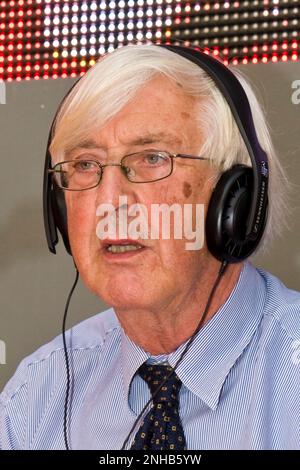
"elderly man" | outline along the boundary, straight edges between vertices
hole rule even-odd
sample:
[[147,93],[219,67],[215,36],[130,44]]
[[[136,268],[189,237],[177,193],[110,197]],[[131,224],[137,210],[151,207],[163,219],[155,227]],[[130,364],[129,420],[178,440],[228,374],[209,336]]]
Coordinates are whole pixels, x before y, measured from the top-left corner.
[[[181,208],[203,206],[205,215],[214,190],[222,174],[237,164],[250,165],[250,158],[229,106],[212,79],[196,64],[170,50],[153,45],[123,47],[103,57],[76,85],[63,102],[56,120],[50,148],[54,183],[63,196],[67,211],[67,233],[74,262],[86,286],[109,305],[110,309],[79,324],[66,334],[66,350],[61,335],[24,360],[2,393],[0,404],[0,448],[5,449],[219,449],[300,449],[300,362],[299,357],[300,295],[288,289],[275,277],[243,260],[233,263],[224,262],[212,253],[206,239],[199,249],[187,249],[188,234],[182,229],[183,237],[174,237],[175,218],[171,219],[171,237],[163,237],[161,226],[158,237],[151,237],[151,220],[144,224],[148,236],[120,236],[120,232],[105,237],[98,226],[107,211],[119,225],[126,209],[129,223],[138,204],[149,215],[154,204],[176,205]],[[247,93],[261,146],[267,154],[270,170],[269,212],[264,243],[276,232],[284,210],[283,172],[272,147],[262,112],[249,85],[239,77]],[[65,355],[71,379],[66,383]],[[193,213],[189,219],[193,231],[196,224]],[[201,223],[196,230],[205,230]]]

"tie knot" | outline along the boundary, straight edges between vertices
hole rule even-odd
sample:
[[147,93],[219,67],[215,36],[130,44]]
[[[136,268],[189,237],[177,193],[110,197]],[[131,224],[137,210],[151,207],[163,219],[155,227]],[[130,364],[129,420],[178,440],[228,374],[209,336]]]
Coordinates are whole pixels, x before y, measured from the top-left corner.
[[[173,369],[173,368],[168,365],[164,365],[152,364],[143,363],[138,371],[139,375],[145,380],[149,387],[152,396],[159,386],[167,377]],[[165,403],[171,406],[172,402],[178,402],[178,396],[180,389],[181,385],[181,381],[178,377],[175,372],[167,379],[167,380],[153,399],[154,403]]]

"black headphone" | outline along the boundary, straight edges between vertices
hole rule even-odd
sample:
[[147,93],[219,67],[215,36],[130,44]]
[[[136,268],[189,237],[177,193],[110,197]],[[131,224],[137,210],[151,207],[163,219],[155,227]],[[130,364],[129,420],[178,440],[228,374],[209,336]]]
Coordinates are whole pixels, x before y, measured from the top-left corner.
[[[221,175],[211,195],[206,217],[206,240],[208,248],[212,255],[219,260],[234,263],[241,261],[251,255],[257,247],[262,237],[266,223],[268,208],[268,159],[258,140],[248,99],[243,87],[233,73],[223,64],[218,60],[196,49],[181,46],[167,45],[157,45],[171,51],[195,63],[209,75],[226,100],[230,108],[250,156],[252,167],[239,164],[235,165]],[[43,197],[44,224],[49,249],[52,253],[56,253],[55,246],[58,242],[57,228],[62,236],[66,250],[71,254],[67,225],[67,212],[63,190],[57,187],[48,170],[52,168],[49,149],[54,131],[55,120],[64,101],[78,81],[72,87],[59,106],[51,126],[47,146],[44,173]]]

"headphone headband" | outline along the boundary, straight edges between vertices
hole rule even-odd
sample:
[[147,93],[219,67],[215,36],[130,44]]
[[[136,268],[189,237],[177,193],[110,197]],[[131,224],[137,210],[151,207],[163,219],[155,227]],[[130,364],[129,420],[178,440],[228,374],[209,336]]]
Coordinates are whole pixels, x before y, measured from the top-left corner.
[[234,74],[220,61],[204,53],[191,48],[179,46],[163,45],[162,47],[166,48],[186,58],[201,67],[212,79],[226,100],[230,108],[246,146],[251,160],[253,171],[253,196],[246,231],[246,237],[255,240],[263,222],[262,217],[267,204],[268,172],[268,162],[267,155],[261,147],[256,133],[250,106],[247,96],[241,84]]

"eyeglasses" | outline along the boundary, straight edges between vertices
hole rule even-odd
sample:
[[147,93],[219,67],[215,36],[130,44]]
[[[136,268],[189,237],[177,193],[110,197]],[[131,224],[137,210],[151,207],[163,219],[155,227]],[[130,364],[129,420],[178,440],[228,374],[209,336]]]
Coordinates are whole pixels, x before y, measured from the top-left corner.
[[157,181],[164,179],[172,174],[175,158],[182,158],[198,160],[207,160],[207,158],[200,156],[194,156],[186,154],[173,154],[167,151],[147,150],[126,155],[122,157],[120,163],[116,163],[102,164],[95,160],[75,160],[60,162],[56,164],[53,168],[48,170],[53,176],[55,182],[60,188],[72,191],[80,191],[94,188],[99,185],[103,174],[104,168],[108,166],[119,166],[124,175],[130,182],[137,183],[145,183]]

